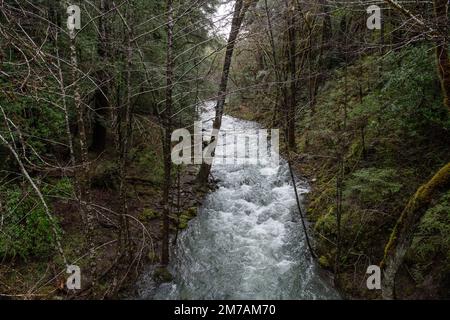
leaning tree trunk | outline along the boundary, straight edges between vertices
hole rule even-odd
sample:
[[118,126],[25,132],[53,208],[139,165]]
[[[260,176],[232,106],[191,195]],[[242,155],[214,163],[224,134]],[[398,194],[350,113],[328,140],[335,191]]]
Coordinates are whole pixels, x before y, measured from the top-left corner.
[[415,194],[410,200],[406,207],[403,211],[392,232],[388,243],[385,248],[385,254],[381,266],[383,269],[383,281],[382,294],[384,299],[395,299],[395,278],[398,271],[403,262],[405,254],[411,245],[414,233],[422,218],[432,202],[438,199],[450,186],[450,163],[448,163],[428,182],[419,188]]
[[[234,50],[237,38],[246,12],[250,4],[250,1],[236,0],[232,22],[232,26],[227,45],[221,81],[219,89],[217,105],[216,106],[216,113],[213,125],[213,130],[220,130],[221,126],[227,92],[227,88],[230,69]],[[198,183],[204,183],[208,181],[211,169],[211,164],[203,162],[200,169],[197,179]],[[215,148],[214,148],[211,153],[214,154]]]

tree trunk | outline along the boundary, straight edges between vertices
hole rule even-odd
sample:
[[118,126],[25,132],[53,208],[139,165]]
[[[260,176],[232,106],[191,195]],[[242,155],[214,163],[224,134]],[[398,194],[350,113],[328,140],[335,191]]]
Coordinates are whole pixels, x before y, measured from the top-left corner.
[[295,5],[292,3],[288,3],[288,32],[289,54],[290,93],[289,98],[289,103],[287,115],[287,136],[288,146],[290,151],[296,151],[295,123],[296,125],[296,107],[297,101],[296,97],[297,93],[296,58],[296,28],[295,9]]
[[[218,99],[216,107],[216,113],[213,125],[213,130],[220,130],[221,126],[227,92],[228,79],[234,50],[237,38],[246,12],[250,4],[250,1],[246,1],[244,5],[243,0],[236,0],[232,22],[231,30],[227,44],[226,52],[223,69],[218,95]],[[198,183],[207,183],[211,169],[211,164],[203,162],[200,169],[197,179]]]
[[125,252],[128,256],[128,259],[131,259],[131,248],[129,230],[128,207],[128,187],[126,179],[128,172],[129,160],[128,162],[129,155],[128,155],[131,143],[132,135],[132,109],[132,76],[131,72],[132,66],[132,56],[133,52],[132,41],[131,16],[131,8],[129,4],[127,9],[126,20],[124,20],[126,36],[125,34],[126,48],[126,70],[125,74],[126,94],[126,99],[124,107],[123,117],[118,124],[120,131],[120,143],[119,156],[120,162],[119,166],[120,174],[119,172],[120,180],[119,195],[121,206],[121,212],[119,234],[119,244],[121,248],[121,253]]
[[327,0],[321,0],[320,3],[322,7],[323,16],[324,16],[323,24],[322,37],[322,41],[321,50],[325,50],[329,48],[331,45],[330,41],[332,40],[333,36],[332,22],[330,12],[328,5]]
[[64,78],[63,74],[63,70],[61,66],[61,61],[59,53],[58,38],[59,32],[58,29],[55,33],[55,43],[57,62],[58,75],[58,79],[62,97],[62,108],[64,112],[65,129],[67,136],[67,143],[69,151],[70,159],[70,165],[72,170],[74,170],[76,163],[74,146],[73,139],[70,126],[70,122],[69,111],[67,103],[67,95]]
[[280,73],[280,69],[278,59],[276,52],[275,39],[274,41],[273,27],[270,13],[267,0],[263,3],[265,4],[265,8],[267,20],[268,32],[269,41],[270,41],[271,52],[273,63],[273,67],[275,75],[276,85],[276,93],[275,102],[273,110],[272,123],[274,127],[278,127],[280,124],[280,109],[279,107],[281,94],[280,90],[280,86],[282,81]]
[[173,67],[174,62],[173,55],[173,31],[174,27],[173,12],[173,0],[167,0],[167,10],[168,14],[167,31],[168,38],[167,49],[166,83],[166,107],[163,113],[164,131],[163,143],[164,163],[164,179],[163,202],[164,207],[163,218],[163,235],[162,246],[161,263],[163,266],[167,266],[169,262],[169,226],[170,222],[169,218],[170,212],[170,205],[169,201],[171,182],[171,173],[172,169],[171,154],[172,113],[173,95]]
[[384,299],[395,299],[395,278],[399,269],[403,262],[405,254],[411,245],[415,230],[420,223],[423,216],[434,200],[437,200],[450,186],[450,163],[449,163],[437,172],[432,179],[420,187],[408,203],[397,222],[392,232],[388,243],[385,248],[385,254],[381,266],[383,269],[383,281],[382,294]]
[[70,42],[70,46],[71,64],[74,87],[74,101],[77,120],[79,140],[81,169],[76,178],[77,182],[78,198],[82,216],[87,225],[87,236],[89,249],[90,267],[92,282],[91,284],[94,289],[96,281],[96,268],[94,238],[94,218],[91,206],[90,181],[90,170],[85,123],[85,113],[86,107],[82,100],[78,83],[78,77],[79,71],[76,47],[76,34],[74,29],[69,32]]
[[436,41],[436,53],[437,57],[438,71],[440,78],[444,100],[444,104],[450,112],[450,61],[449,57],[448,48],[449,43],[448,38],[449,29],[448,24],[449,23],[448,12],[449,5],[448,0],[434,0],[434,7],[437,29],[439,35]]
[[109,107],[110,109],[108,98],[109,87],[108,82],[110,78],[105,66],[108,60],[108,54],[109,50],[108,45],[108,21],[105,15],[110,10],[110,0],[100,0],[100,16],[98,22],[98,26],[99,32],[98,36],[97,51],[99,57],[101,68],[97,73],[96,80],[97,78],[97,88],[94,94],[94,115],[92,133],[92,139],[91,150],[98,152],[102,152],[106,148],[107,132],[107,127],[105,123],[108,113]]

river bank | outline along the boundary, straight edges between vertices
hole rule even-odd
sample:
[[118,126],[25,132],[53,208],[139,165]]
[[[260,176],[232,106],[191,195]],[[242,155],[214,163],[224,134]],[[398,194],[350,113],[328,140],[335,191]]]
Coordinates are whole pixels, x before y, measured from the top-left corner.
[[[359,299],[381,299],[381,290],[368,290],[366,286],[366,273],[368,265],[380,265],[385,253],[385,247],[402,212],[417,190],[435,174],[450,159],[448,114],[431,111],[441,109],[441,100],[433,67],[433,58],[427,46],[401,49],[402,58],[392,53],[380,58],[376,55],[369,55],[356,60],[345,68],[337,68],[325,79],[318,90],[313,111],[305,109],[298,120],[296,134],[296,153],[292,163],[299,177],[306,176],[311,188],[306,204],[308,218],[311,223],[320,264],[328,270],[335,272],[338,260],[339,270],[336,283],[345,297]],[[448,190],[430,204],[414,232],[411,245],[396,278],[396,296],[400,299],[446,299],[450,296],[449,231],[450,194]],[[248,94],[244,99],[237,97],[230,102],[227,112],[240,118],[257,121],[270,128],[273,124],[272,102],[261,95]],[[360,70],[371,70],[376,77],[365,79]],[[337,258],[338,233],[341,237],[340,257]],[[337,221],[338,212],[341,217],[340,228]],[[420,88],[420,93],[414,88],[418,83]],[[380,60],[383,64],[383,70],[379,70]]]
[[[118,244],[121,207],[117,164],[113,160],[113,148],[100,155],[91,153],[91,186],[90,191],[96,216],[93,242],[96,249],[96,290],[92,290],[91,266],[88,253],[88,246],[85,225],[78,211],[78,205],[73,195],[74,191],[69,177],[62,180],[57,176],[48,178],[60,184],[64,183],[64,193],[53,197],[49,203],[64,238],[63,251],[69,263],[79,266],[81,271],[81,290],[68,290],[66,286],[67,275],[65,266],[60,256],[35,256],[24,259],[20,257],[3,257],[5,263],[0,263],[0,294],[3,299],[92,299],[104,299],[122,297],[129,297],[137,278],[147,265],[159,265],[161,248],[162,186],[163,173],[162,166],[162,152],[160,144],[155,142],[159,137],[160,132],[158,127],[149,125],[145,132],[135,136],[132,151],[133,155],[129,164],[127,180],[128,216],[130,239],[130,255],[135,258],[131,261],[118,256],[118,252],[126,253]],[[213,189],[213,185],[199,187],[194,183],[198,170],[196,166],[182,166],[174,172],[171,194],[172,209],[170,230],[172,239],[176,239],[177,233],[187,228],[188,221],[196,216],[198,206],[202,203],[205,195]]]

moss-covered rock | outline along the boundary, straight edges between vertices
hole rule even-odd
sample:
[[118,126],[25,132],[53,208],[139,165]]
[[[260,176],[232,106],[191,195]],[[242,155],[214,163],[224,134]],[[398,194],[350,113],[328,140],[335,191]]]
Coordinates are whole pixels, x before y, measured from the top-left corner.
[[153,275],[155,280],[159,282],[171,282],[173,279],[173,277],[166,267],[159,267],[157,268],[156,268]]
[[184,220],[185,219],[180,219],[180,221],[178,225],[178,229],[182,230],[186,229],[188,225],[188,221]]
[[197,216],[197,209],[196,207],[193,207],[189,208],[186,212],[187,215],[191,217],[192,217],[192,218]]
[[184,211],[179,217],[178,229],[183,230],[187,228],[188,224],[188,222],[197,216],[197,209],[196,207],[192,207]]

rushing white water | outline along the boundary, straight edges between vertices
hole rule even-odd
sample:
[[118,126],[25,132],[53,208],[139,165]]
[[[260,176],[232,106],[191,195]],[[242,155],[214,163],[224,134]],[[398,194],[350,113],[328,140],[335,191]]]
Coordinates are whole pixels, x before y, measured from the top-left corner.
[[[150,271],[139,284],[139,298],[150,299],[335,299],[340,297],[335,291],[319,274],[319,269],[309,254],[296,204],[294,189],[291,183],[287,164],[281,159],[280,163],[275,163],[268,157],[257,165],[214,165],[212,173],[219,182],[218,189],[208,196],[199,211],[198,217],[191,221],[188,229],[179,236],[178,243],[172,254],[172,259],[169,268],[174,276],[174,281],[157,286],[151,279]],[[241,120],[224,115],[222,127],[223,131],[235,130],[239,131],[259,128],[256,123]],[[205,128],[211,128],[213,113],[212,105],[208,103],[202,117],[207,124]],[[307,193],[307,186],[299,182],[298,187],[301,194]],[[220,157],[223,152],[233,152],[234,148],[228,148],[224,151],[219,148],[216,155]]]

